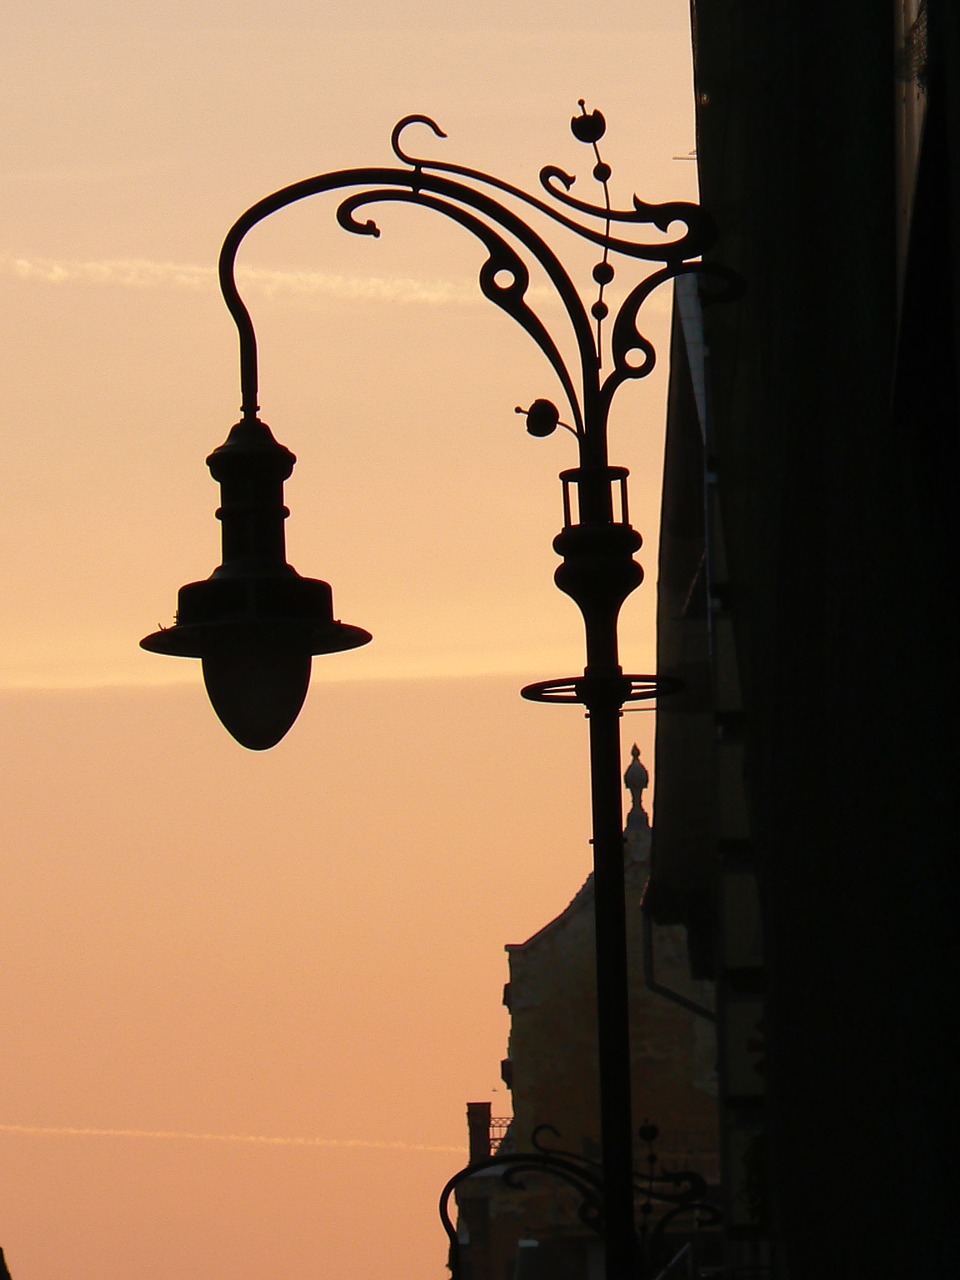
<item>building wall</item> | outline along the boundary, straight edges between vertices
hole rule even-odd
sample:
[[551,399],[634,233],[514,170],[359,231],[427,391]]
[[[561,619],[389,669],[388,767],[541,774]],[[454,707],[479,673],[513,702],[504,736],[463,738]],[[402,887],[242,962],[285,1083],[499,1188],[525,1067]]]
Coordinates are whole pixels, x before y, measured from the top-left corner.
[[[522,944],[508,945],[510,980],[504,996],[511,1013],[511,1031],[504,1077],[512,1089],[514,1117],[509,1136],[511,1152],[534,1151],[533,1136],[539,1125],[551,1125],[558,1133],[540,1136],[545,1145],[596,1161],[600,1154],[596,1005],[594,897],[591,877],[562,914]],[[645,813],[635,805],[627,830],[625,877],[632,976],[630,994],[631,1046],[635,1129],[648,1120],[662,1131],[655,1147],[662,1167],[693,1168],[714,1184],[719,1176],[715,1070],[716,1050],[713,1022],[650,991],[644,983],[641,900],[649,875],[650,830]],[[525,1190],[510,1188],[491,1169],[467,1180],[457,1190],[467,1280],[514,1280],[519,1259],[524,1280],[593,1280],[601,1275],[599,1242],[578,1217],[580,1198],[571,1188],[553,1177],[524,1175]],[[690,979],[685,932],[681,926],[656,927],[654,943],[658,981],[701,1005],[713,997],[709,984]],[[635,1167],[644,1171],[649,1148],[637,1140]]]
[[766,964],[766,1070],[776,1275],[792,1280],[948,1274],[953,1264],[951,1185],[954,1173],[955,1064],[947,1030],[953,912],[946,880],[957,832],[956,631],[944,585],[957,577],[957,354],[960,337],[960,23],[956,3],[928,0],[927,110],[906,262],[902,266],[903,166],[898,157],[897,4],[838,0],[823,20],[798,0],[695,0],[695,48],[701,193],[721,232],[712,256],[744,281],[738,301],[706,310],[717,474],[729,566],[729,598],[743,691],[744,779],[757,858]]
[[[599,1154],[599,1124],[593,895],[590,881],[562,915],[527,942],[507,948],[510,962],[511,1061],[515,1143],[522,1151],[537,1125],[551,1124],[560,1131],[564,1147],[594,1158]],[[649,872],[649,833],[646,829],[642,859],[627,863],[628,945],[632,959],[630,1005],[634,1119],[639,1124],[648,1119],[662,1130],[661,1147],[716,1171],[715,1047],[711,1023],[649,991],[643,980],[640,902]],[[693,997],[703,997],[705,985],[690,981],[683,928],[657,928],[657,978]]]

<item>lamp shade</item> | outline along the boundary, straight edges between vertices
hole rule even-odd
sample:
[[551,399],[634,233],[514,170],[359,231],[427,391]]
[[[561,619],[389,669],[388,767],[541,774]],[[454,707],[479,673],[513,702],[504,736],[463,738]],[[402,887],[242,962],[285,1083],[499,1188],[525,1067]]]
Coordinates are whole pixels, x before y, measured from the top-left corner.
[[177,622],[142,639],[141,647],[152,652],[201,659],[205,686],[219,719],[235,739],[248,749],[263,750],[276,745],[294,723],[307,694],[313,654],[340,652],[362,646],[373,638],[366,630],[337,621],[333,618],[332,591],[326,582],[302,577],[288,565],[284,575],[219,576],[221,569],[205,581],[188,584],[180,590]]

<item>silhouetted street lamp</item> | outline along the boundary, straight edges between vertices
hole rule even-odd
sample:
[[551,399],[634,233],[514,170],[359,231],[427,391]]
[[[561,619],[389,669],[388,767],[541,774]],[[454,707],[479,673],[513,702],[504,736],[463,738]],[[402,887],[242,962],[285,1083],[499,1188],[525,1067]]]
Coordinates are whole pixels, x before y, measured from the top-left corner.
[[[469,167],[411,157],[400,144],[407,126],[418,123],[445,137],[427,116],[407,116],[393,129],[392,151],[404,167],[347,169],[316,176],[283,189],[258,202],[237,221],[224,242],[219,265],[221,290],[239,331],[243,417],[206,461],[221,487],[222,563],[207,580],[181,587],[175,625],[146,637],[140,644],[153,652],[200,658],[208,694],[220,719],[236,739],[253,750],[275,746],[294,722],[306,695],[313,655],[356,648],[372,639],[368,632],[335,620],[329,584],[297,574],[285,557],[283,486],[296,460],[258,417],[256,337],[234,279],[235,256],[247,232],[271,214],[310,196],[351,190],[337,208],[338,222],[349,233],[379,236],[375,222],[357,217],[368,205],[398,201],[430,208],[466,228],[488,251],[478,277],[482,293],[527,330],[551,365],[572,421],[565,423],[553,401],[538,398],[524,413],[529,434],[544,438],[561,425],[577,440],[578,466],[561,472],[564,524],[553,546],[562,559],[555,582],[579,606],[586,630],[586,665],[582,675],[530,685],[521,692],[530,700],[583,704],[589,721],[595,893],[604,1239],[608,1280],[633,1280],[637,1273],[634,1200],[619,720],[624,703],[657,695],[657,677],[624,674],[619,663],[617,627],[621,606],[644,576],[633,558],[642,541],[629,522],[625,468],[608,465],[607,429],[610,404],[622,383],[650,374],[656,352],[637,324],[641,307],[656,287],[683,273],[703,270],[697,258],[713,242],[709,221],[691,203],[646,204],[635,197],[629,210],[613,209],[609,194],[610,171],[596,147],[605,130],[603,116],[581,104],[571,131],[594,151],[593,176],[603,189],[603,204],[594,205],[570,195],[575,179],[553,165],[540,170],[540,183],[550,202]],[[597,296],[588,310],[553,250],[516,210],[533,211],[599,248],[592,274]],[[531,275],[523,254],[546,273],[562,305],[579,356],[573,372],[526,296]],[[604,296],[615,277],[614,258],[639,259],[659,266],[627,292],[611,321],[609,342],[604,342],[609,309]],[[636,243],[613,234],[613,229],[653,226],[662,234],[659,243]],[[678,223],[683,234],[667,234]]]

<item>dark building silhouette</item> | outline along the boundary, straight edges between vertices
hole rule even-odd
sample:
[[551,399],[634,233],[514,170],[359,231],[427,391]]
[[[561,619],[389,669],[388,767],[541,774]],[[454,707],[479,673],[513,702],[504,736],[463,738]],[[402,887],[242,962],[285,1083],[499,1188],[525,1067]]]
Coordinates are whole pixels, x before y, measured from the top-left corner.
[[[507,946],[511,976],[503,997],[512,1017],[508,1056],[501,1073],[512,1094],[513,1115],[501,1149],[502,1126],[492,1132],[490,1103],[468,1103],[471,1161],[486,1158],[493,1151],[530,1152],[537,1126],[553,1126],[547,1144],[596,1161],[600,1153],[594,894],[591,875],[564,911],[525,941]],[[719,1180],[714,1022],[650,990],[644,979],[641,901],[648,878],[651,830],[640,800],[647,774],[636,749],[625,779],[634,799],[625,834],[625,872],[631,976],[630,993],[632,1090],[638,1126],[647,1118],[661,1130],[656,1145],[660,1165],[674,1169],[695,1169],[714,1186]],[[579,1218],[580,1197],[557,1177],[524,1174],[525,1190],[505,1185],[496,1167],[462,1182],[456,1193],[462,1254],[467,1280],[593,1280],[603,1275],[601,1240]],[[706,1010],[713,997],[711,984],[691,979],[683,927],[657,928],[654,943],[659,981]],[[663,1251],[672,1257],[689,1237],[695,1217],[680,1217]],[[645,1170],[648,1148],[636,1142],[635,1168]]]
[[840,0],[820,12],[794,0],[693,0],[700,192],[720,231],[711,259],[740,275],[741,296],[712,306],[710,284],[679,288],[674,330],[661,555],[660,670],[684,678],[687,689],[658,718],[656,825],[649,909],[657,920],[687,924],[696,971],[718,981],[722,1111],[730,1264],[771,1262],[777,1280],[887,1279],[952,1274],[956,1098],[951,969],[957,801],[956,701],[957,447],[960,408],[960,7],[949,0]]

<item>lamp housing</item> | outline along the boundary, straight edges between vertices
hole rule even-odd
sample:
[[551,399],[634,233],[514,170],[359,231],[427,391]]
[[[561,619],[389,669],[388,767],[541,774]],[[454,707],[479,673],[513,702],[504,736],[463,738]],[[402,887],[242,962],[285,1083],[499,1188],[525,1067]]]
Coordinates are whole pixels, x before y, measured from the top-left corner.
[[338,652],[362,646],[372,639],[368,631],[334,619],[332,589],[325,581],[303,577],[286,561],[284,521],[289,513],[283,502],[283,484],[292,472],[296,456],[275,440],[268,426],[252,415],[233,426],[225,442],[206,459],[211,472],[221,487],[221,505],[216,514],[222,529],[222,562],[208,579],[190,583],[180,588],[175,624],[143,638],[141,647],[152,652],[201,659],[206,690],[218,717],[235,739],[253,751],[274,747],[294,723],[306,696],[314,654]]

